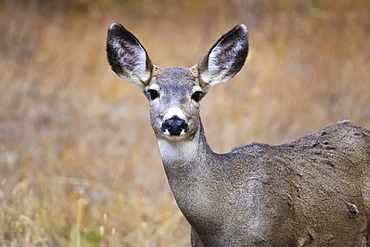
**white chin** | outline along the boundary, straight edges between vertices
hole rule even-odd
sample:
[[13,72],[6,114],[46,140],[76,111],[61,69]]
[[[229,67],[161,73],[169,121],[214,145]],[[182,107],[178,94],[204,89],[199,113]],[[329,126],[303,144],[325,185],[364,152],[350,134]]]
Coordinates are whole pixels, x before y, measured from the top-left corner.
[[171,141],[176,141],[181,140],[183,139],[185,135],[185,131],[183,131],[179,134],[181,135],[171,135],[167,130],[166,132],[162,132],[161,135],[163,139]]

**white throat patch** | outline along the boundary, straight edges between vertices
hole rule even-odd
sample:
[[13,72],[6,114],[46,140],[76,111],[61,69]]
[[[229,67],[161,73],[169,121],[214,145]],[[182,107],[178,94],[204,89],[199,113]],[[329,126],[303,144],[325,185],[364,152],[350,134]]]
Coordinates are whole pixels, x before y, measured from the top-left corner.
[[194,139],[190,141],[186,141],[172,142],[166,140],[160,139],[158,139],[158,142],[159,148],[163,162],[184,161],[194,160],[196,158],[197,154],[198,144],[196,140],[196,138],[194,138]]

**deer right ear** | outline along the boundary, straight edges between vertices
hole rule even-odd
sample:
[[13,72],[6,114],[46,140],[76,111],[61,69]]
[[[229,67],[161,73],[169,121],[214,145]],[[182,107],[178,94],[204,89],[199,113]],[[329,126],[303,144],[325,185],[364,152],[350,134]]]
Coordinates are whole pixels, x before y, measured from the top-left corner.
[[242,24],[236,26],[230,31],[221,37],[206,55],[200,60],[196,66],[199,72],[201,81],[209,86],[213,86],[217,84],[225,82],[233,77],[244,65],[248,52],[248,32],[246,27]]
[[153,65],[148,56],[147,53],[137,38],[123,27],[122,24],[114,23],[109,26],[106,43],[106,50],[109,64],[114,72],[123,79],[142,88],[148,84],[152,73]]

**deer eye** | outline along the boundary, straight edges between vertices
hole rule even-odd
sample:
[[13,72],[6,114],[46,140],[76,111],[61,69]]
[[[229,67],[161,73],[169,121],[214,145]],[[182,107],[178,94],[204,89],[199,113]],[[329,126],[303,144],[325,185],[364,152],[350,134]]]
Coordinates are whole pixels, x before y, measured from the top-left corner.
[[191,97],[191,99],[192,99],[197,102],[199,102],[202,98],[204,95],[204,93],[200,91],[196,91],[196,93],[195,91]]
[[157,98],[158,96],[159,98],[159,94],[158,91],[151,89],[147,91],[148,98],[151,100],[153,100]]

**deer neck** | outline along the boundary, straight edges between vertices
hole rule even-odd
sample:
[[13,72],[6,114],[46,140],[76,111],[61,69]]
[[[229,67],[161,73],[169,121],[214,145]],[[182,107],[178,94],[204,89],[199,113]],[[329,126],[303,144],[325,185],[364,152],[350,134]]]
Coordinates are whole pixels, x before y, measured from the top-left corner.
[[163,139],[158,139],[158,143],[163,163],[165,167],[166,172],[169,172],[171,170],[184,169],[190,166],[189,169],[195,169],[197,165],[201,165],[202,163],[206,162],[207,157],[214,154],[210,148],[205,138],[203,126],[201,121],[199,121],[198,130],[190,140],[178,141],[174,142]]
[[[162,160],[169,184],[178,203],[181,204],[181,197],[186,194],[190,196],[191,195],[198,196],[196,191],[203,186],[204,182],[208,180],[209,176],[212,172],[212,168],[215,164],[217,154],[212,151],[207,143],[201,121],[199,121],[198,130],[192,139],[182,142],[172,142],[158,139],[160,152],[161,152]],[[183,190],[188,190],[187,192]]]
[[213,204],[216,200],[211,196],[217,194],[213,191],[212,180],[212,170],[217,163],[217,155],[212,151],[207,143],[201,121],[200,121],[198,130],[193,139],[183,142],[172,142],[158,139],[159,146],[165,171],[173,194],[180,209],[192,226],[197,228],[201,228],[203,223],[207,225],[208,219],[213,218],[208,214],[213,212],[216,207]]

